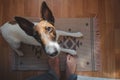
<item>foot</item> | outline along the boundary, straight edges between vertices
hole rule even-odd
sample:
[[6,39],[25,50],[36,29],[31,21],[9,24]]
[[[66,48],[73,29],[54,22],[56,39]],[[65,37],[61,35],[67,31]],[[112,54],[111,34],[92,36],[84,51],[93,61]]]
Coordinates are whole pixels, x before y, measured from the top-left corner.
[[18,56],[22,57],[23,56],[24,56],[23,52],[19,50],[15,49],[14,49]]
[[66,78],[68,79],[71,74],[75,74],[76,66],[77,62],[76,64],[76,57],[72,56],[68,54],[67,56],[66,65]]
[[60,78],[60,74],[59,61],[59,57],[54,57],[56,58],[49,58],[48,61],[50,69],[51,69],[56,73],[59,78]]
[[69,54],[74,56],[78,54],[77,53],[75,50],[69,49],[68,48],[68,52]]
[[84,35],[80,32],[76,32],[75,35],[75,37],[82,37]]
[[69,49],[61,48],[61,51],[69,54],[75,56],[73,55],[77,55],[76,51],[71,49]]

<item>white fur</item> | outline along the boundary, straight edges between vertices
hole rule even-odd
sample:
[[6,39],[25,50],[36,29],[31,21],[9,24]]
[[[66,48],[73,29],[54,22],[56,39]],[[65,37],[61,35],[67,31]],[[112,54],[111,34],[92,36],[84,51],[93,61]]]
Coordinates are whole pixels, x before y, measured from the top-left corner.
[[[53,42],[51,41],[45,46],[46,52],[51,54],[54,53],[55,49],[58,51],[61,51],[60,50],[60,48],[58,44],[56,43],[58,42]],[[59,53],[60,52],[58,52],[58,53]]]
[[[0,29],[2,34],[2,35],[6,41],[10,44],[11,48],[15,50],[19,56],[23,56],[23,53],[19,50],[18,49],[20,46],[21,41],[23,43],[32,45],[41,46],[41,44],[37,42],[34,38],[26,34],[18,25],[19,24],[12,25],[7,22],[7,24],[6,22],[3,26],[2,25]],[[57,36],[57,40],[61,34],[63,36],[68,36],[79,37],[83,36],[82,33],[79,32],[75,33],[71,33],[63,31],[57,30],[56,29]],[[47,47],[49,48],[45,48],[47,49],[45,50],[50,52],[51,50],[51,54],[53,52],[53,48],[48,47],[50,46],[57,47],[57,49],[59,49],[59,45],[55,44],[57,43],[50,42]],[[76,55],[76,51],[69,49],[67,49],[61,48],[61,51],[69,53],[73,55]],[[36,24],[38,23],[33,23]]]

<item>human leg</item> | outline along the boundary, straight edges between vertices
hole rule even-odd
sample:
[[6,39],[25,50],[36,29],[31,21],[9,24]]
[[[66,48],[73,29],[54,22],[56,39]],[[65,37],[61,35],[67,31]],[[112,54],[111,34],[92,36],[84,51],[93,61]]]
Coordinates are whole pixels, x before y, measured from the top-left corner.
[[76,66],[76,58],[75,57],[68,54],[67,56],[66,63],[66,76],[67,80],[77,80],[77,75],[75,74]]
[[37,76],[32,77],[26,80],[59,80],[60,75],[59,66],[59,58],[57,57],[55,58],[49,58],[48,61],[49,67],[49,71],[47,73]]

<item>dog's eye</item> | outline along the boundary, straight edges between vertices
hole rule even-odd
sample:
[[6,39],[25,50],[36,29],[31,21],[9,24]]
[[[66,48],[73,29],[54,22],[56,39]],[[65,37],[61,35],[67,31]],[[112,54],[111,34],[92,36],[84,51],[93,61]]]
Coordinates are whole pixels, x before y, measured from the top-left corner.
[[52,32],[53,30],[53,28],[51,27],[46,27],[46,29],[48,32]]

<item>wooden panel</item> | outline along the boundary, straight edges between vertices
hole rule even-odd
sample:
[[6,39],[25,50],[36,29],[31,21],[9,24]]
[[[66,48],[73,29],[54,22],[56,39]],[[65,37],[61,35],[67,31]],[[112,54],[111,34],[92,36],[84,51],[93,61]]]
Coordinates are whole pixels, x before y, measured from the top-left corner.
[[[120,0],[45,0],[46,1],[56,17],[63,18],[70,18],[75,17],[73,18],[88,17],[88,16],[91,17],[96,16],[98,19],[99,24],[98,24],[100,28],[102,36],[101,35],[102,48],[101,46],[102,52],[102,60],[103,69],[100,71],[102,72],[79,72],[79,74],[84,75],[92,76],[105,77],[120,78],[120,67],[119,63],[120,55],[119,37],[120,33],[119,34],[120,28],[120,13],[119,6]],[[13,16],[17,15],[21,16],[34,17],[40,17],[40,7],[41,3],[43,0],[0,0],[0,25],[6,21],[10,20]],[[40,74],[39,71],[28,71],[24,72],[18,71],[11,71],[10,63],[9,58],[9,49],[10,51],[8,44],[4,41],[2,37],[0,37],[0,55],[1,53],[0,60],[0,79],[5,80],[11,79],[12,80],[23,80],[32,75],[36,75]],[[118,35],[117,36],[117,37],[114,36]]]
[[39,0],[25,0],[24,3],[25,6],[24,10],[25,8],[24,12],[25,10],[25,15],[23,16],[27,17],[28,16],[32,17],[36,17],[40,16],[40,4]]
[[[0,1],[0,6],[1,4],[0,9],[0,16],[2,16],[2,4],[1,0]],[[0,18],[0,24],[2,24],[2,18]]]
[[118,29],[115,29],[115,37],[114,35],[115,39],[115,52],[116,54],[120,54],[120,28],[116,28]]

